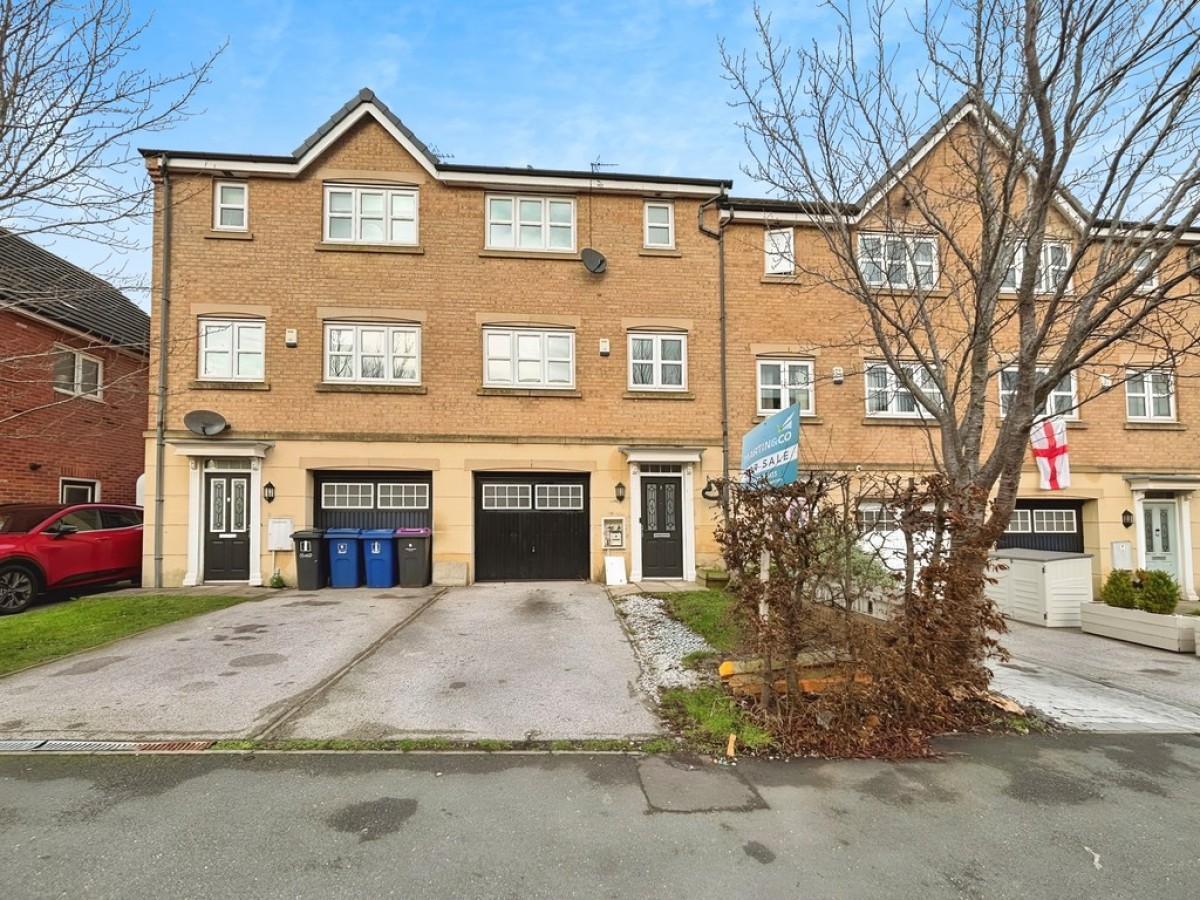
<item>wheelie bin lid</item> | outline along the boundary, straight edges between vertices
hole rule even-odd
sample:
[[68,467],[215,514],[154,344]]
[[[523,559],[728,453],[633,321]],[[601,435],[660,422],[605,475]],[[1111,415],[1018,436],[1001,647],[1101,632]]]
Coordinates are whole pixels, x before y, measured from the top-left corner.
[[394,533],[398,536],[407,536],[411,537],[416,536],[429,536],[431,533],[431,529],[427,527],[417,528],[410,528],[397,528]]
[[291,538],[301,540],[308,540],[319,539],[323,537],[326,532],[321,529],[302,529],[292,533]]
[[393,537],[394,533],[392,529],[365,529],[361,531],[361,538],[374,540],[383,539],[389,539]]
[[360,529],[346,528],[338,528],[326,530],[324,536],[327,538],[358,538],[362,533]]

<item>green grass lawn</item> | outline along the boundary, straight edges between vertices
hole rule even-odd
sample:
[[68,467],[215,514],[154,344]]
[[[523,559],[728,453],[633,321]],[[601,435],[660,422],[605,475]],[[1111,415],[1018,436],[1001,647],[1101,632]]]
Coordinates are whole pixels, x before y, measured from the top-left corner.
[[741,631],[733,615],[735,596],[722,590],[700,590],[660,594],[672,616],[701,636],[718,652],[727,653],[736,649],[742,638]]
[[238,604],[250,598],[220,596],[126,595],[96,595],[53,604],[35,606],[26,612],[0,618],[0,675],[52,660],[175,621]]

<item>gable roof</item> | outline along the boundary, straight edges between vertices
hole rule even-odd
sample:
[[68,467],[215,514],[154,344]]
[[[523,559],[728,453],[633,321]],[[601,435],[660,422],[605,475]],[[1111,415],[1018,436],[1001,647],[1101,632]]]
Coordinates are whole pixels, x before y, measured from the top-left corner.
[[11,308],[29,313],[142,354],[148,353],[150,319],[146,313],[108,283],[8,230],[0,228],[0,310]]
[[144,159],[167,156],[172,168],[196,171],[233,172],[290,177],[297,176],[352,127],[366,117],[371,117],[388,131],[414,158],[430,176],[444,182],[468,185],[516,185],[534,187],[569,186],[635,191],[671,191],[709,196],[732,185],[731,180],[670,177],[606,172],[601,174],[589,171],[445,164],[369,89],[365,88],[336,112],[289,155],[242,154],[139,148]]

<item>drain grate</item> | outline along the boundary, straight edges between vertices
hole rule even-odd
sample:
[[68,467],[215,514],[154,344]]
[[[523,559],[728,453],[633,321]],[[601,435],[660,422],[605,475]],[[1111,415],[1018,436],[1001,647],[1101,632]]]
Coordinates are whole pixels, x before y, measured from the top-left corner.
[[81,741],[59,740],[50,740],[33,749],[39,752],[84,752],[134,750],[137,745],[130,742]]
[[214,741],[180,741],[176,742],[153,742],[136,744],[136,749],[140,751],[157,752],[193,752],[206,750],[213,745]]
[[6,740],[0,742],[0,752],[14,752],[27,751],[37,749],[45,742],[41,740]]
[[24,741],[0,741],[0,752],[16,752],[20,751],[88,753],[108,751],[125,752],[197,752],[209,749],[214,741],[165,741],[147,742],[117,741],[26,740]]

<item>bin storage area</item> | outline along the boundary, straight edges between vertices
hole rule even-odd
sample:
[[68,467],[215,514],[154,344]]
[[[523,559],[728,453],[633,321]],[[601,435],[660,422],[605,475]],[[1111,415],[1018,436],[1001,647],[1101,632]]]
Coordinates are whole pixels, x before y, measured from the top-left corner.
[[987,593],[1002,614],[1014,620],[1049,627],[1080,627],[1080,603],[1093,601],[1092,556],[1088,554],[1017,548],[995,550],[990,554],[993,564],[989,573],[997,582],[987,586]]

